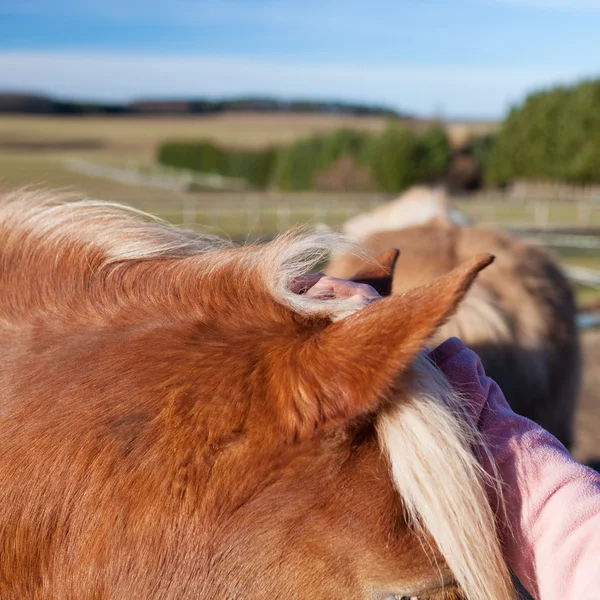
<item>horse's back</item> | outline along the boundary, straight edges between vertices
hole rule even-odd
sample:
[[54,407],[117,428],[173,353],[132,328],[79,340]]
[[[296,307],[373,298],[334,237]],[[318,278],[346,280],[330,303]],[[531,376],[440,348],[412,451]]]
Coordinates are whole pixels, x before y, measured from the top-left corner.
[[[376,255],[391,247],[397,247],[401,252],[394,278],[394,293],[400,293],[431,281],[478,253],[487,252],[496,255],[495,263],[480,276],[456,314],[440,331],[433,343],[454,335],[459,337],[480,355],[488,374],[499,383],[514,410],[542,424],[568,446],[571,442],[571,429],[580,379],[580,355],[576,319],[576,306],[571,286],[550,252],[522,241],[507,233],[478,227],[463,227],[434,222],[430,224],[374,234],[361,241],[370,254]],[[335,256],[328,269],[328,273],[344,277],[365,258],[355,255]]]
[[[490,293],[495,303],[505,315],[512,335],[504,343],[494,344],[493,340],[474,340],[473,347],[481,356],[487,371],[500,385],[514,409],[544,426],[568,446],[572,446],[572,428],[579,387],[581,362],[578,332],[576,322],[577,308],[572,288],[551,251],[524,242],[502,232],[464,228],[458,245],[459,255],[467,256],[480,251],[490,251],[497,256],[496,265],[480,278],[479,285]],[[467,303],[461,309],[469,309]]]

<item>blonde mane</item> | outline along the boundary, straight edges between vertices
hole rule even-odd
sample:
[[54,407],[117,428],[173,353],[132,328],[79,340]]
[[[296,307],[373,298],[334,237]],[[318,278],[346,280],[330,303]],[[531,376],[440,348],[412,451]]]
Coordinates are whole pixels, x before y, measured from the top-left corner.
[[422,225],[435,221],[448,224],[465,224],[469,221],[463,214],[451,208],[445,190],[441,188],[435,188],[423,186],[414,186],[393,201],[384,204],[367,213],[360,214],[348,220],[343,227],[344,232],[352,239],[363,240],[374,234]]
[[[456,394],[440,371],[422,355],[415,365],[418,377],[406,403],[399,404],[381,415],[378,420],[380,442],[389,459],[393,480],[402,497],[410,521],[417,530],[424,528],[430,533],[468,600],[501,600],[515,597],[515,592],[508,573],[496,532],[496,519],[502,517],[503,495],[499,481],[485,472],[473,451],[475,447],[481,457],[485,456],[495,471],[493,460],[481,435],[467,413],[464,400]],[[485,488],[494,490],[500,514],[496,516],[490,506]]]
[[490,291],[479,283],[475,282],[452,319],[441,328],[437,337],[440,343],[451,336],[469,340],[469,344],[484,343],[490,340],[494,340],[499,344],[513,342],[514,334],[509,325],[509,319]]

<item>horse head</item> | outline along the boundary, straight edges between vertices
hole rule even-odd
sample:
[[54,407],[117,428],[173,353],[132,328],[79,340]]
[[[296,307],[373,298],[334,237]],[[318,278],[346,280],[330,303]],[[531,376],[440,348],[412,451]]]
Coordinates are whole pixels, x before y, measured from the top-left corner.
[[[0,384],[4,405],[0,412],[0,524],[3,552],[0,561],[0,594],[3,598],[330,599],[466,598],[473,600],[513,598],[486,492],[487,481],[476,457],[477,434],[454,392],[423,353],[426,340],[451,316],[478,273],[493,259],[481,255],[425,286],[363,306],[351,298],[313,299],[293,292],[293,283],[339,243],[332,234],[284,235],[267,244],[235,248],[166,227],[104,204],[41,202],[22,193],[0,207],[1,322],[3,327]],[[356,276],[386,291],[397,253],[391,252]]]

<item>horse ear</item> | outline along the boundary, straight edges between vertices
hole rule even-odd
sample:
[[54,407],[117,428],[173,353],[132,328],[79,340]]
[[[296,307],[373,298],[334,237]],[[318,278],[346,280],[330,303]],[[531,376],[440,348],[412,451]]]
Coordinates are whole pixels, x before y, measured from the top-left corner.
[[393,284],[393,278],[396,263],[401,252],[396,249],[390,249],[375,258],[374,261],[361,268],[351,279],[352,281],[367,284],[371,286],[383,297],[391,295]]
[[452,315],[479,272],[493,261],[493,256],[486,254],[475,258],[434,281],[396,296],[391,296],[373,303],[346,318],[331,324],[301,344],[294,353],[293,366],[284,369],[286,376],[285,393],[279,394],[280,412],[284,428],[295,438],[309,436],[319,427],[327,425],[342,425],[356,418],[377,411],[403,372],[407,371],[432,334]]

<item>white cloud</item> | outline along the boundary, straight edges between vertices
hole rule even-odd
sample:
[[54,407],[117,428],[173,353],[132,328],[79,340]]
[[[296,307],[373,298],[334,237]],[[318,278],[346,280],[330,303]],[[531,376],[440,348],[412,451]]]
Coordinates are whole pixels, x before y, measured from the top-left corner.
[[409,66],[385,67],[369,67],[287,61],[203,56],[159,56],[74,53],[0,52],[0,89],[30,91],[65,97],[98,100],[126,100],[143,97],[187,97],[200,96],[271,95],[281,97],[333,99],[384,104],[419,114],[429,114],[439,106],[447,116],[499,117],[503,115],[510,104],[522,99],[527,92],[540,87],[575,80],[587,74],[564,69],[549,70],[529,69],[449,68]]

